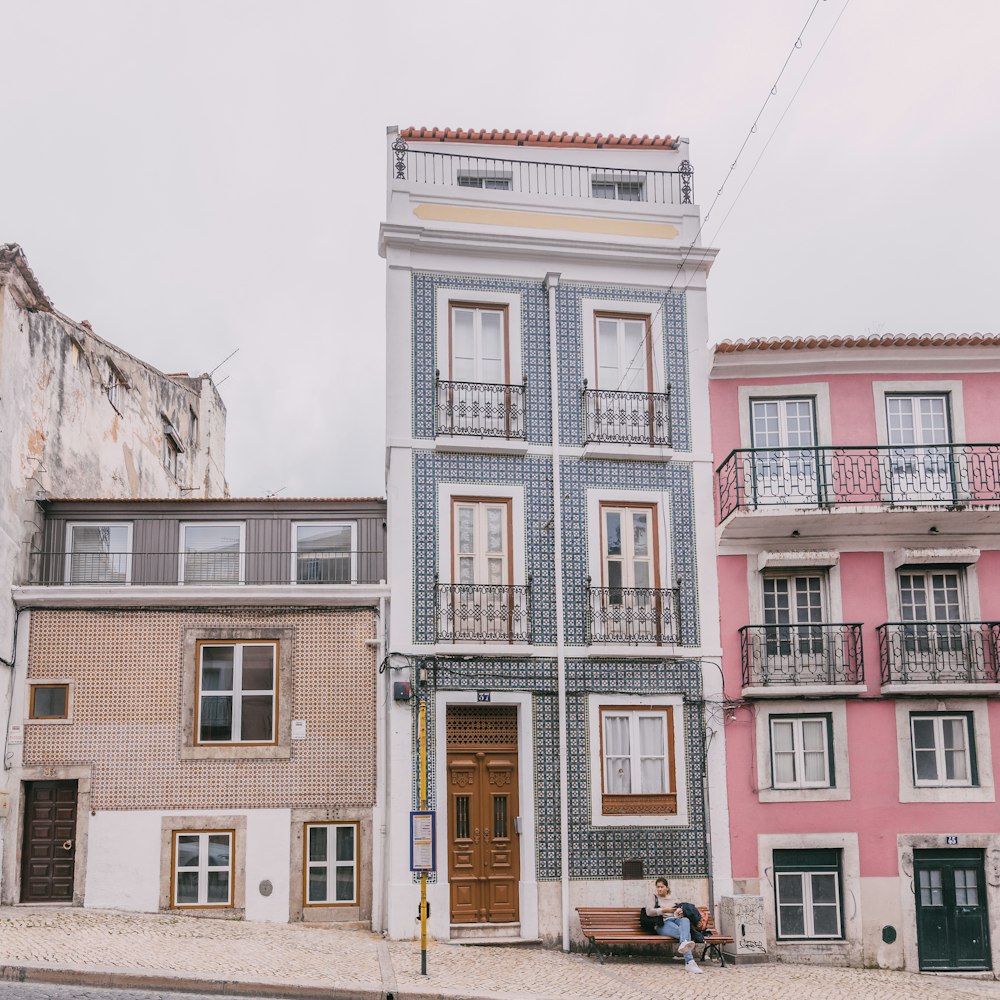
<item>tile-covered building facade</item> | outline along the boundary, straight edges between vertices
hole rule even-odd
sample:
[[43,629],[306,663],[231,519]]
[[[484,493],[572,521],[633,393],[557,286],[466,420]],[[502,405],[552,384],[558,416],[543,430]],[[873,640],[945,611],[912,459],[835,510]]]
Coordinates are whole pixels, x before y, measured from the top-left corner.
[[705,280],[715,252],[692,244],[699,228],[685,141],[543,144],[528,134],[389,131],[389,199],[380,245],[387,262],[387,487],[390,515],[391,626],[385,683],[408,679],[414,698],[394,702],[389,713],[389,850],[386,873],[387,929],[394,938],[416,934],[417,892],[406,854],[409,812],[419,806],[416,766],[418,704],[427,706],[429,808],[435,811],[439,863],[430,885],[431,931],[437,938],[505,937],[569,943],[579,939],[576,905],[639,903],[652,877],[667,873],[704,906],[728,878],[727,849],[712,857],[709,832],[726,830],[712,525]]

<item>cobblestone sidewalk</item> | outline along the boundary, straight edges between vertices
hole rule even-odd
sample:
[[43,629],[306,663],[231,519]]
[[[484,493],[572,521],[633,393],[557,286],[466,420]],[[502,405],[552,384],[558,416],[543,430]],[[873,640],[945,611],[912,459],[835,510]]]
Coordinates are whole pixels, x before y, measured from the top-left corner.
[[531,946],[501,947],[431,944],[427,978],[419,975],[419,946],[413,942],[385,942],[380,936],[364,931],[72,909],[28,909],[0,908],[0,977],[87,984],[138,986],[277,996],[320,996],[328,998],[388,998],[395,1000],[531,998],[537,1000],[658,1000],[669,994],[707,1000],[922,1000],[961,1000],[965,998],[1000,998],[1000,982],[948,976],[920,976],[899,972],[775,965],[720,969],[717,964],[705,962],[703,976],[686,975],[681,964],[665,960],[610,959],[604,967],[585,956]]

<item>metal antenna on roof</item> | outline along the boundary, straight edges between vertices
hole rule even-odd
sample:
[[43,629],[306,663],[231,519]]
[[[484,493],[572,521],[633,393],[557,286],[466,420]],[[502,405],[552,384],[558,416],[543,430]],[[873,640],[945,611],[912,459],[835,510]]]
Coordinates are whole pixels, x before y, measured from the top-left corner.
[[266,492],[264,495],[265,499],[273,498],[288,488],[284,486],[274,491]]
[[209,377],[213,376],[216,371],[220,368],[234,356],[240,350],[237,346],[227,357],[208,373]]

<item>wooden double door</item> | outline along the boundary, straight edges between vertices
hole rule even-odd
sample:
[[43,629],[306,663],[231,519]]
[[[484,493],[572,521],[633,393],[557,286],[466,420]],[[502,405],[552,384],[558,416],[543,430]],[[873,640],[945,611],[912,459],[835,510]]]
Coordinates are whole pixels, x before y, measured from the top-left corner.
[[72,902],[75,872],[78,785],[76,781],[33,781],[24,785],[24,824],[22,848],[21,902]]
[[519,835],[517,830],[519,813],[516,707],[450,707],[447,717],[448,868],[452,923],[511,923],[519,921]]

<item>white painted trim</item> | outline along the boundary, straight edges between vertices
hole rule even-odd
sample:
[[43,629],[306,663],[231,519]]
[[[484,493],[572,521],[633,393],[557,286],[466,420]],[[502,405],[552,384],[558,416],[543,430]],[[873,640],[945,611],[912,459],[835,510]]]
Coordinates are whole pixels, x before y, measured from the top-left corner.
[[[125,585],[131,585],[133,557],[133,534],[134,526],[132,521],[120,521],[103,520],[99,521],[74,521],[66,523],[65,544],[65,554],[63,580],[67,584],[71,578],[72,556],[72,538],[73,530],[78,527],[125,527],[127,531],[125,579]],[[92,584],[74,584],[74,586],[101,586],[102,584]]]
[[960,548],[904,548],[895,550],[893,557],[893,563],[896,569],[907,566],[948,565],[953,566],[970,565],[977,562],[980,557],[980,549],[976,547],[964,547]]
[[[843,621],[842,590],[838,557],[832,562],[808,562],[782,561],[776,566],[758,569],[751,559],[747,560],[749,625],[764,625],[763,592],[763,577],[767,571],[772,575],[790,576],[795,575],[819,575],[823,579],[824,623],[839,624]],[[789,555],[802,555],[808,557],[812,553],[789,553]],[[765,556],[773,553],[760,553]]]
[[786,551],[776,550],[765,550],[758,553],[757,564],[759,572],[769,568],[803,568],[801,569],[833,567],[839,563],[840,552],[832,550],[790,550]]
[[[306,521],[300,520],[291,522],[291,545],[290,582],[294,585],[299,585],[297,569],[298,544],[297,529],[301,527],[336,527],[345,526],[350,528],[350,582],[354,583],[357,579],[357,522],[350,520],[328,520]],[[308,584],[312,587],[317,584]]]
[[675,582],[671,574],[672,564],[672,541],[670,511],[670,494],[666,491],[627,490],[593,487],[586,489],[588,573],[596,586],[603,586],[603,555],[601,551],[601,534],[600,511],[602,505],[613,505],[617,503],[648,505],[654,508],[654,515],[657,520],[657,535],[659,542],[659,551],[656,555],[660,588],[671,588]]
[[[801,697],[794,700],[766,702],[755,713],[755,732],[758,800],[763,803],[776,802],[790,802],[845,801],[851,798],[846,701],[833,701],[818,703],[806,703]],[[818,715],[831,714],[833,758],[836,786],[816,788],[772,788],[770,725],[771,715]]]
[[[492,691],[490,704],[495,705],[513,705],[517,706],[519,812],[522,822],[520,849],[519,909],[521,937],[530,940],[537,939],[539,922],[536,862],[536,836],[534,822],[536,812],[534,770],[534,729],[532,696],[529,692]],[[447,786],[447,706],[478,704],[477,690],[436,691],[434,709],[436,724],[435,785],[437,792],[438,883],[427,888],[434,890],[435,902],[431,920],[434,937],[443,940],[450,940],[450,887],[448,879],[448,864],[447,833],[449,825]]]
[[[681,695],[661,694],[644,696],[624,695],[609,693],[588,693],[588,728],[590,771],[590,825],[601,827],[679,827],[688,825],[687,780],[686,755],[684,732],[684,703]],[[668,707],[673,710],[675,788],[677,799],[677,813],[671,816],[654,815],[607,816],[602,813],[602,770],[600,728],[600,709],[602,705],[626,709]]]
[[527,584],[524,529],[525,523],[524,486],[514,484],[497,486],[478,483],[438,483],[438,537],[439,559],[437,570],[440,584],[452,584],[452,555],[451,514],[453,500],[457,497],[470,496],[509,501],[511,505],[511,528],[508,542],[514,586],[521,586]]
[[890,395],[906,395],[947,394],[951,433],[951,443],[968,443],[966,436],[963,384],[962,380],[900,380],[898,381],[873,381],[872,385],[877,439],[876,444],[885,446],[889,445],[888,438],[886,403],[885,396]]
[[[988,702],[983,699],[963,699],[952,697],[930,701],[926,699],[900,699],[895,704],[896,735],[899,784],[899,801],[903,803],[996,802],[995,792]],[[973,713],[972,725],[979,785],[948,786],[915,785],[913,778],[910,713],[932,713],[936,712]]]
[[[956,567],[961,592],[963,621],[980,621],[980,605],[977,567],[974,563]],[[887,623],[899,623],[902,619],[898,577],[899,569],[896,564],[895,550],[884,552],[884,567],[886,591]],[[911,564],[912,569],[917,569],[921,564]]]
[[759,399],[777,399],[810,397],[814,399],[814,410],[816,443],[818,447],[833,445],[830,403],[829,384],[825,382],[803,382],[805,383],[778,385],[742,385],[738,387],[739,424],[740,428],[740,448],[752,448],[751,401]]
[[245,581],[246,547],[245,535],[246,531],[245,522],[204,520],[206,521],[180,522],[179,529],[178,573],[177,579],[180,586],[215,587],[214,583],[200,584],[186,584],[184,578],[184,560],[186,553],[186,530],[190,527],[208,527],[217,528],[238,527],[240,532],[239,549],[239,585],[243,585]]
[[522,315],[520,294],[462,288],[455,286],[439,285],[436,290],[436,322],[435,326],[436,344],[436,366],[443,379],[449,380],[450,360],[448,350],[448,331],[450,303],[454,301],[475,304],[507,306],[509,366],[509,385],[520,385],[522,381]]

